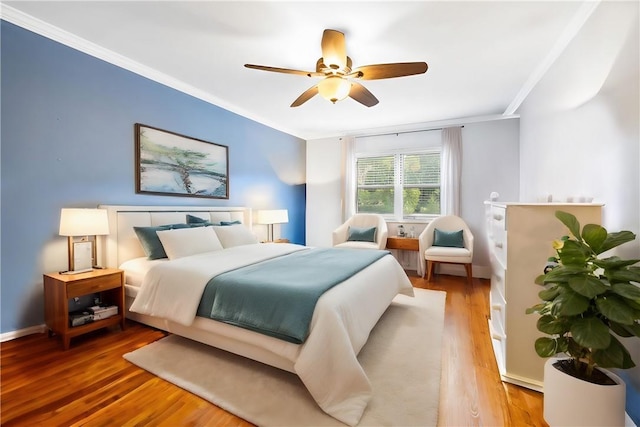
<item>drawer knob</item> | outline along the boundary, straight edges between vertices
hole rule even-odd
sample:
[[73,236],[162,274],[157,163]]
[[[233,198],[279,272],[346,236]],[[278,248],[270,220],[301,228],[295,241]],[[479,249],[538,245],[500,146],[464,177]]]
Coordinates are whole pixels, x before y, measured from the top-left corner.
[[500,221],[503,219],[503,216],[499,214],[494,214],[493,217],[495,220]]
[[504,247],[502,246],[504,245],[500,242],[496,242],[495,245],[495,247],[500,248]]

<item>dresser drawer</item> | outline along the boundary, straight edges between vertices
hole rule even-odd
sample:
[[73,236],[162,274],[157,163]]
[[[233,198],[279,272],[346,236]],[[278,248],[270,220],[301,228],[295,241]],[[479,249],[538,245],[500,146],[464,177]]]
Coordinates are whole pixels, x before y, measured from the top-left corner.
[[502,298],[506,301],[506,270],[501,267],[503,266],[492,264],[491,287],[492,293],[495,289],[500,294]]
[[504,267],[507,267],[507,243],[506,220],[506,212],[504,207],[497,206],[493,206],[491,210],[491,238],[490,243],[491,247],[489,249]]
[[113,274],[107,275],[100,277],[94,277],[90,279],[82,280],[77,280],[67,284],[67,297],[71,298],[107,290],[121,287],[122,274],[118,273]]
[[492,287],[490,293],[490,315],[492,326],[495,332],[501,336],[505,336],[506,326],[505,328],[506,322],[505,320],[506,316],[506,301],[500,293],[498,289]]

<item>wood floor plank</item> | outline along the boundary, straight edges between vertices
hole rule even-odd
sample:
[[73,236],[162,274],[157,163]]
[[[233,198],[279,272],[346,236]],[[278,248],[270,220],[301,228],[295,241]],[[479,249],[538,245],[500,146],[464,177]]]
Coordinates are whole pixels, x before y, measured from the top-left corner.
[[[251,424],[172,384],[158,378],[123,359],[122,355],[164,337],[165,333],[128,320],[126,329],[101,330],[73,339],[69,351],[63,351],[59,339],[42,334],[35,334],[0,344],[0,423],[4,426],[177,426],[247,427]],[[540,393],[501,382],[494,357],[487,325],[489,282],[475,278],[470,286],[464,277],[437,275],[430,283],[418,277],[410,277],[415,287],[447,291],[443,344],[441,390],[438,425],[443,427],[464,426],[547,426],[542,417],[542,398]]]

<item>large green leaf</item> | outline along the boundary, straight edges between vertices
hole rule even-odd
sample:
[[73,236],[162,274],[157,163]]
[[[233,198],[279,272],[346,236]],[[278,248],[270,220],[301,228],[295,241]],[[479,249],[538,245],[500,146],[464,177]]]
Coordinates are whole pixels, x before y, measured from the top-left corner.
[[[640,262],[640,259],[624,260],[617,256],[607,257],[609,258],[599,259],[594,259],[593,262],[598,266],[604,269],[619,269],[624,267],[631,266],[639,262]],[[640,278],[640,271],[636,273],[638,273]]]
[[570,278],[568,282],[570,287],[576,292],[590,299],[607,291],[608,287],[602,283],[599,279],[591,275],[583,275]]
[[595,349],[604,349],[609,346],[611,337],[608,326],[599,319],[595,317],[587,317],[585,318],[580,318],[574,321],[571,326],[570,331],[573,338],[578,344],[584,347]]
[[531,314],[535,313],[540,312],[547,307],[547,303],[540,303],[538,304],[537,304],[532,307],[526,309],[525,312],[527,314]]
[[561,335],[568,332],[567,323],[562,319],[558,319],[553,316],[548,315],[544,315],[537,320],[537,326],[538,330],[544,333],[551,335]]
[[538,296],[544,301],[551,301],[556,298],[556,297],[559,293],[560,292],[558,286],[551,286],[550,288],[546,289],[543,290],[538,293]]
[[557,345],[555,340],[547,337],[541,337],[536,340],[534,344],[536,352],[540,357],[550,357],[556,354]]
[[567,240],[562,248],[559,252],[559,258],[561,263],[565,266],[584,266],[587,260],[590,256],[590,250],[587,246],[580,242],[573,240]]
[[622,269],[620,270],[606,270],[606,273],[610,282],[612,283],[617,282],[636,282],[640,283],[640,273],[633,270],[627,269]]
[[608,318],[618,323],[625,325],[633,325],[635,318],[635,310],[627,304],[624,299],[612,293],[608,293],[604,296],[596,299],[596,306],[601,313]]
[[619,232],[609,233],[607,237],[600,248],[600,250],[597,254],[601,253],[626,243],[635,239],[635,234],[630,231],[621,231]]
[[610,368],[629,369],[635,367],[635,365],[629,353],[626,349],[614,336],[610,336],[610,345],[605,349],[600,349],[593,352],[592,356],[597,365],[604,368]]
[[[640,337],[640,324],[636,323],[635,323],[631,325],[622,325],[627,331],[637,337]],[[620,335],[623,336],[625,335]]]
[[542,281],[544,284],[549,283],[566,283],[570,278],[580,274],[587,274],[591,271],[582,266],[568,266],[562,265],[556,268],[555,268],[542,276]]
[[634,334],[631,329],[631,325],[622,325],[616,322],[610,320],[609,322],[609,326],[611,330],[612,331],[619,336],[624,337],[629,337],[634,336]]
[[616,283],[611,286],[612,292],[623,297],[634,301],[640,304],[640,287],[631,284],[625,283]]
[[575,216],[569,213],[562,211],[555,211],[555,215],[570,231],[577,239],[580,239],[580,225],[578,221]]
[[571,316],[580,314],[584,312],[588,309],[590,300],[579,294],[569,289],[563,289],[563,290],[554,301],[554,315],[567,316]]
[[608,234],[606,229],[599,225],[593,224],[588,224],[584,226],[582,233],[582,237],[586,243],[590,246],[595,253],[600,253],[599,250],[606,239]]

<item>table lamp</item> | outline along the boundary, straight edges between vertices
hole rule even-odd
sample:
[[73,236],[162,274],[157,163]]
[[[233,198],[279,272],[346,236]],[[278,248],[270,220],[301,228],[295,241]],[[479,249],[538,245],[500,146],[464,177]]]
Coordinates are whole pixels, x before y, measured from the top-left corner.
[[[97,263],[97,255],[96,240],[98,235],[105,235],[109,234],[109,229],[107,213],[106,209],[64,208],[61,211],[59,234],[68,237],[68,274],[73,274],[82,272],[91,271]],[[81,241],[74,241],[74,237],[81,237]],[[89,240],[89,236],[93,236],[93,242]]]
[[259,210],[257,213],[257,224],[263,224],[268,226],[268,232],[267,241],[273,241],[273,224],[279,224],[288,222],[288,211],[285,209],[281,210]]

